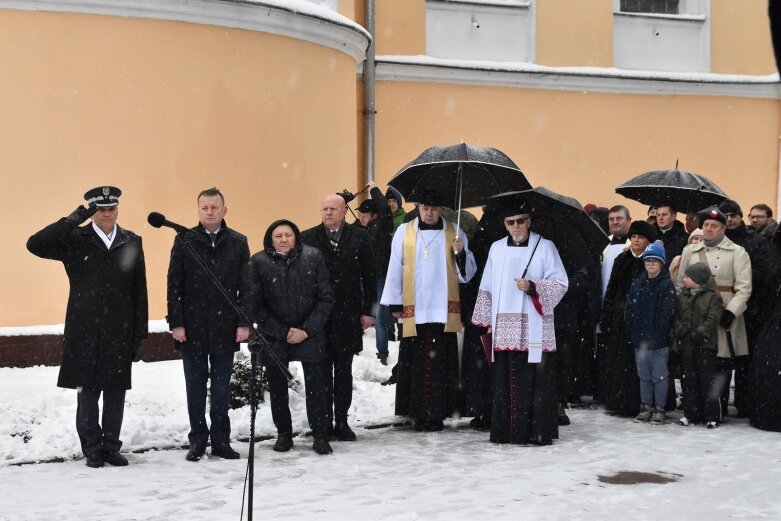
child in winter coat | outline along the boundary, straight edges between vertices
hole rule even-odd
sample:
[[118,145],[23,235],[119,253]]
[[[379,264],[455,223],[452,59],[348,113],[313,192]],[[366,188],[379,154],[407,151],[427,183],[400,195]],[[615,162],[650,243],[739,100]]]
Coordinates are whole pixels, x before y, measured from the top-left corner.
[[626,319],[630,340],[635,353],[637,371],[640,381],[641,409],[634,421],[661,424],[665,423],[665,411],[668,387],[668,361],[671,342],[670,333],[677,302],[674,286],[665,267],[666,260],[663,242],[656,241],[647,247],[642,256],[645,272],[634,279],[627,298]]
[[704,422],[708,428],[716,427],[721,416],[720,410],[719,389],[715,381],[719,373],[717,357],[718,345],[718,327],[723,308],[722,298],[710,285],[712,274],[707,264],[698,262],[688,266],[683,280],[684,288],[681,293],[673,327],[676,339],[675,347],[680,353],[682,369],[682,380],[684,415],[679,421],[683,426]]

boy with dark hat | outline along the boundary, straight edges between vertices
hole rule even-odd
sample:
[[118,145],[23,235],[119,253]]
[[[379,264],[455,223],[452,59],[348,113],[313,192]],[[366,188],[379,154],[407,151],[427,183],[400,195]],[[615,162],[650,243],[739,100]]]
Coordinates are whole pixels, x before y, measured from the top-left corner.
[[683,281],[684,287],[680,295],[674,322],[675,341],[672,347],[680,353],[683,374],[681,379],[683,394],[684,415],[678,422],[684,426],[705,422],[708,428],[715,427],[720,418],[719,391],[716,387],[715,378],[718,373],[717,351],[718,347],[718,327],[723,308],[721,297],[716,293],[711,284],[712,274],[707,264],[697,261],[687,267]]
[[[78,390],[77,399],[76,425],[87,466],[97,468],[107,463],[114,466],[125,466],[129,462],[119,451],[122,443],[119,437],[122,423],[126,390],[131,389],[131,367],[142,340],[148,334],[148,307],[144,257],[141,237],[116,225],[121,190],[111,186],[101,186],[84,193],[88,208],[81,205],[69,215],[46,227],[29,238],[27,245],[29,251],[38,257],[60,261],[64,264],[71,285],[65,321],[62,359],[57,386]],[[82,227],[78,226],[90,217],[92,223]],[[99,409],[101,394],[103,403],[102,416]]]

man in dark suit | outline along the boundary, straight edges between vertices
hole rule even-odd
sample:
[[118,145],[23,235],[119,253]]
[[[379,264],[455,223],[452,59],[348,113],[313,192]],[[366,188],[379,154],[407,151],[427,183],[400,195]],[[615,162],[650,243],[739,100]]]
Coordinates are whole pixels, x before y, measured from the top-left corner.
[[[190,252],[186,250],[182,235],[177,235],[172,249],[168,273],[168,322],[177,348],[181,350],[185,377],[190,431],[188,438],[191,445],[185,459],[196,462],[204,455],[207,442],[211,437],[211,455],[227,459],[238,459],[239,455],[230,445],[229,386],[233,368],[234,354],[249,335],[249,329],[242,324],[233,308],[221,294]],[[222,193],[215,187],[201,192],[197,198],[199,222],[185,237],[225,288],[233,303],[240,306],[250,316],[245,298],[249,287],[249,250],[247,237],[226,226],[224,218],[228,210]],[[205,415],[207,392],[207,383],[211,378],[210,397],[210,413],[211,427],[207,426]]]
[[344,222],[347,211],[346,200],[339,194],[329,194],[323,200],[321,206],[321,224],[302,232],[301,237],[304,244],[318,248],[325,258],[335,296],[335,304],[326,329],[326,347],[327,359],[324,370],[328,395],[333,406],[333,416],[329,407],[329,420],[335,420],[332,436],[341,441],[353,441],[357,438],[347,422],[348,412],[352,399],[352,366],[353,356],[361,351],[363,331],[374,324],[374,316],[377,300],[374,261],[367,232],[359,227]]
[[[79,389],[77,397],[77,429],[87,466],[96,468],[108,463],[115,466],[126,466],[129,462],[119,451],[122,443],[119,437],[122,423],[126,390],[131,389],[131,367],[143,339],[148,334],[148,307],[144,257],[141,237],[117,225],[119,188],[104,186],[88,191],[84,197],[89,207],[79,206],[75,211],[31,236],[27,243],[28,250],[38,257],[62,261],[69,279],[70,291],[66,315],[62,359],[58,380],[58,387]],[[98,408],[101,395],[103,399],[102,417]],[[92,223],[82,227],[78,226],[91,217]]]

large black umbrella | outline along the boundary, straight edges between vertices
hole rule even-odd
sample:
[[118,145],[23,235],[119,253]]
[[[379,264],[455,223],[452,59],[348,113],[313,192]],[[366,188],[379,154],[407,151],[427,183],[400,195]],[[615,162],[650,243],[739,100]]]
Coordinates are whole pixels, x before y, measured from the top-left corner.
[[481,230],[487,240],[491,242],[509,236],[502,219],[498,215],[505,207],[526,202],[532,221],[532,230],[554,243],[565,265],[576,266],[590,265],[593,255],[599,255],[609,242],[609,238],[595,221],[591,219],[576,199],[556,193],[543,186],[528,190],[506,193],[491,197],[480,221]]
[[714,183],[706,177],[675,168],[671,170],[657,170],[644,173],[627,181],[616,188],[616,192],[630,199],[652,206],[672,206],[675,210],[686,213],[699,211],[712,205],[716,205],[727,198],[726,194]]
[[518,166],[507,155],[496,149],[478,147],[464,143],[455,145],[430,147],[405,166],[387,183],[399,190],[408,201],[415,202],[426,188],[434,188],[444,196],[445,206],[455,209],[474,207],[484,205],[488,197],[504,192],[530,189],[531,186]]

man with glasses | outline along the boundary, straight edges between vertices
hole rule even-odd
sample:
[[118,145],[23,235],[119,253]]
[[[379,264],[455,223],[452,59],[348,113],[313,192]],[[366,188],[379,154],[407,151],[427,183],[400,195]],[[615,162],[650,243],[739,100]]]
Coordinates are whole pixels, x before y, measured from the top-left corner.
[[528,204],[521,200],[512,203],[499,214],[509,235],[492,243],[483,274],[472,320],[475,325],[488,328],[491,334],[489,355],[493,364],[493,406],[490,441],[496,443],[549,445],[558,437],[555,354],[554,309],[567,291],[568,278],[555,245],[532,231]]
[[759,203],[751,208],[748,216],[749,220],[749,224],[751,228],[765,238],[769,240],[773,237],[778,227],[778,223],[772,218],[772,209],[767,205],[763,203]]

